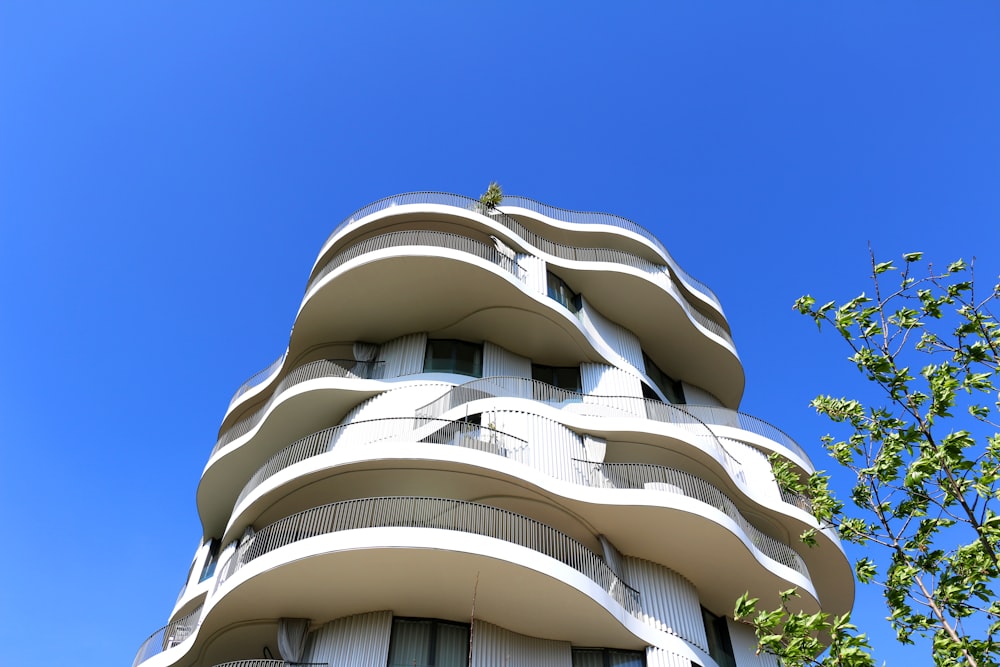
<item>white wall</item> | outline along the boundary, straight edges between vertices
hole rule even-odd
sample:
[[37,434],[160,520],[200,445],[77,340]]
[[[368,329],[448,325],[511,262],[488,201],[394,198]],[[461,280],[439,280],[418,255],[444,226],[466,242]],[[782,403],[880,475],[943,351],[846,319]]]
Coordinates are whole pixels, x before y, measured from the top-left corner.
[[385,362],[384,378],[393,378],[422,372],[426,350],[427,336],[425,332],[405,335],[387,342],[381,346],[378,359]]
[[569,643],[535,638],[515,633],[495,625],[481,621],[475,621],[473,628],[472,667],[572,667],[571,647]]
[[336,665],[349,665],[353,667],[385,667],[388,657],[389,645],[392,622],[392,615],[390,611],[380,611],[341,618],[325,624],[310,634],[302,661],[314,663],[326,663],[332,667]]

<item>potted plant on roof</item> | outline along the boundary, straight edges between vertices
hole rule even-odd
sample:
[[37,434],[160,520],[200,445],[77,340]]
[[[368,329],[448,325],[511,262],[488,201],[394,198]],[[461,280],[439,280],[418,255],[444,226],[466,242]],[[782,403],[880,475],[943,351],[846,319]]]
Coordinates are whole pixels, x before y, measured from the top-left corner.
[[503,199],[503,192],[501,186],[496,182],[491,182],[486,191],[479,197],[479,211],[485,215],[491,215]]

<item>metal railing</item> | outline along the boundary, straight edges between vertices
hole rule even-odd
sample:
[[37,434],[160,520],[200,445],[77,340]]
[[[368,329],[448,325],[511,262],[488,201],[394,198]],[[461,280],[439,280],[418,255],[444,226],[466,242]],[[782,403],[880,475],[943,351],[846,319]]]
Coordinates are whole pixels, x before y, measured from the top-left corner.
[[268,553],[297,541],[341,531],[380,527],[419,527],[458,531],[485,536],[520,545],[560,561],[588,577],[633,615],[641,614],[639,593],[619,578],[602,558],[572,538],[549,526],[524,516],[484,504],[447,499],[405,496],[401,497],[379,497],[342,501],[306,510],[277,521],[259,531],[236,550],[219,577],[220,586],[243,566]]
[[[488,212],[492,218],[543,251],[562,258],[592,261],[606,261],[624,264],[652,273],[669,272],[667,268],[626,252],[602,248],[580,248],[556,244],[526,229],[519,221],[497,209],[492,209]],[[504,199],[508,204],[535,210],[555,219],[587,224],[595,222],[633,231],[654,242],[671,263],[671,268],[714,306],[718,313],[722,316],[722,308],[717,296],[706,285],[683,270],[673,259],[659,240],[644,228],[629,220],[609,214],[580,213],[565,211],[555,215],[560,209],[549,207],[547,212],[538,209],[544,206],[530,199],[506,195]],[[336,226],[324,245],[330,243],[342,230],[366,216],[397,206],[416,204],[435,204],[482,212],[482,206],[478,200],[460,195],[440,192],[412,192],[387,197],[360,208]],[[694,312],[707,321],[714,321],[699,312],[693,304],[689,304]],[[715,326],[727,332],[724,337],[728,338],[729,334],[725,327],[715,322]],[[310,286],[317,280],[318,276],[310,281]]]
[[133,662],[134,667],[156,655],[179,644],[192,635],[197,628],[201,613],[204,605],[200,605],[188,614],[170,623],[156,631],[145,640],[140,647]]
[[683,270],[658,238],[644,227],[624,217],[608,213],[575,211],[551,206],[526,197],[514,195],[504,195],[501,206],[515,206],[529,210],[559,221],[583,224],[600,224],[618,227],[635,233],[652,242],[663,255],[669,260],[674,271],[710,300],[721,311],[721,303],[713,291],[704,283]]
[[[667,288],[671,280],[668,268],[628,252],[609,248],[576,247],[553,242],[528,229],[513,217],[495,208],[490,214],[491,219],[501,224],[513,233],[545,253],[564,259],[579,261],[600,262],[629,266],[655,278],[659,277],[665,283],[660,286]],[[717,335],[727,341],[730,345],[734,345],[731,335],[726,326],[715,321],[703,313],[681,293],[687,311],[692,318]]]
[[[367,444],[390,440],[454,445],[509,457],[512,452],[527,445],[527,441],[496,429],[471,422],[428,418],[401,417],[359,421],[322,430],[300,439],[271,456],[250,478],[239,495],[234,506],[239,506],[247,496],[263,482],[282,470],[302,461],[330,452],[339,444],[360,442]],[[510,442],[518,443],[517,447],[511,447]]]
[[243,394],[267,380],[274,372],[280,368],[287,355],[287,351],[265,368],[254,374],[243,383],[236,391],[230,400],[228,410]]
[[243,660],[232,661],[215,665],[213,667],[328,667],[329,663],[307,662],[292,662],[276,659],[247,659]]
[[216,453],[228,444],[252,430],[260,421],[264,414],[285,389],[310,380],[322,378],[338,378],[381,379],[385,362],[365,362],[353,360],[319,360],[302,365],[290,371],[277,386],[269,399],[259,408],[249,415],[239,420],[220,434],[210,456]]
[[735,420],[739,428],[768,438],[784,446],[798,454],[804,461],[810,462],[809,458],[802,447],[784,431],[757,417],[724,407],[692,404],[685,404],[683,409],[708,424],[721,425],[732,425]]
[[765,534],[755,527],[742,515],[733,501],[715,486],[689,473],[659,465],[635,463],[603,463],[576,459],[580,464],[591,467],[585,478],[590,486],[601,488],[623,488],[638,489],[645,488],[647,484],[661,484],[671,486],[671,490],[714,507],[736,522],[757,548],[769,558],[809,577],[809,573],[801,556],[789,546]]
[[456,407],[475,400],[488,397],[501,397],[524,398],[561,408],[571,404],[579,406],[576,411],[582,414],[588,414],[588,406],[603,408],[592,413],[605,416],[608,409],[626,416],[648,419],[681,427],[704,444],[709,451],[713,452],[733,478],[745,485],[745,475],[738,460],[733,457],[705,423],[687,411],[685,406],[677,406],[641,397],[592,395],[566,390],[535,380],[516,377],[498,376],[477,379],[453,388],[437,399],[417,409],[416,415],[422,417],[438,417]]
[[526,274],[516,261],[493,246],[485,244],[465,236],[450,233],[419,230],[407,230],[405,231],[391,232],[366,239],[339,252],[330,259],[309,282],[306,288],[306,294],[328,274],[345,263],[359,256],[387,248],[405,246],[429,246],[456,250],[474,255],[500,267],[523,282]]

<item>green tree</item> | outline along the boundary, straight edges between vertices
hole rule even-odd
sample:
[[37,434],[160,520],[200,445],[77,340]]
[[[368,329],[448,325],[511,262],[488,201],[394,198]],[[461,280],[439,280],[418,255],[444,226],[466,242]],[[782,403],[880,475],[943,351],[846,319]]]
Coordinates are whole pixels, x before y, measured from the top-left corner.
[[[865,546],[865,555],[854,564],[861,584],[880,586],[899,642],[912,643],[919,637],[928,637],[930,654],[936,665],[997,665],[1000,660],[1000,603],[997,599],[1000,545],[1000,426],[1000,380],[1000,326],[990,308],[1000,299],[1000,283],[985,294],[977,294],[972,266],[958,260],[944,270],[915,275],[923,254],[908,253],[901,266],[872,259],[873,296],[863,294],[840,305],[833,301],[818,305],[810,295],[799,298],[794,307],[824,328],[837,330],[851,350],[850,360],[869,383],[861,391],[875,400],[819,396],[811,406],[834,422],[840,435],[823,437],[829,454],[854,482],[847,508],[832,495],[823,472],[802,480],[787,466],[775,465],[778,483],[811,497],[818,520],[833,522],[844,540]],[[741,597],[734,615],[755,625],[761,648],[778,656],[785,665],[874,665],[867,639],[844,617],[795,613],[789,603],[795,591],[785,591],[781,609],[758,611],[755,598]]]

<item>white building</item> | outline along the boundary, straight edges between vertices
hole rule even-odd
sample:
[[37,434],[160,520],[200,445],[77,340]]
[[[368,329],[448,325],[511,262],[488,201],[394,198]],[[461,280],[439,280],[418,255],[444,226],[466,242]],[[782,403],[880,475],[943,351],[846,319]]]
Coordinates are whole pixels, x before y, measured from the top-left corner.
[[[226,413],[196,496],[205,536],[168,623],[141,646],[134,664],[146,667],[260,667],[288,662],[380,667],[473,665],[482,667],[640,665],[659,667],[774,665],[773,656],[755,656],[753,631],[727,617],[745,590],[776,607],[778,591],[797,587],[803,609],[843,613],[853,605],[853,574],[833,531],[818,525],[803,502],[777,488],[766,456],[776,453],[807,473],[813,466],[796,442],[776,427],[738,411],[745,377],[720,305],[710,289],[681,270],[660,242],[640,226],[615,215],[568,212],[510,196],[496,209],[485,209],[474,199],[439,193],[413,193],[385,199],[359,210],[335,229],[317,257],[284,355],[239,388]],[[806,528],[817,528],[819,545],[807,549],[796,537]]]

